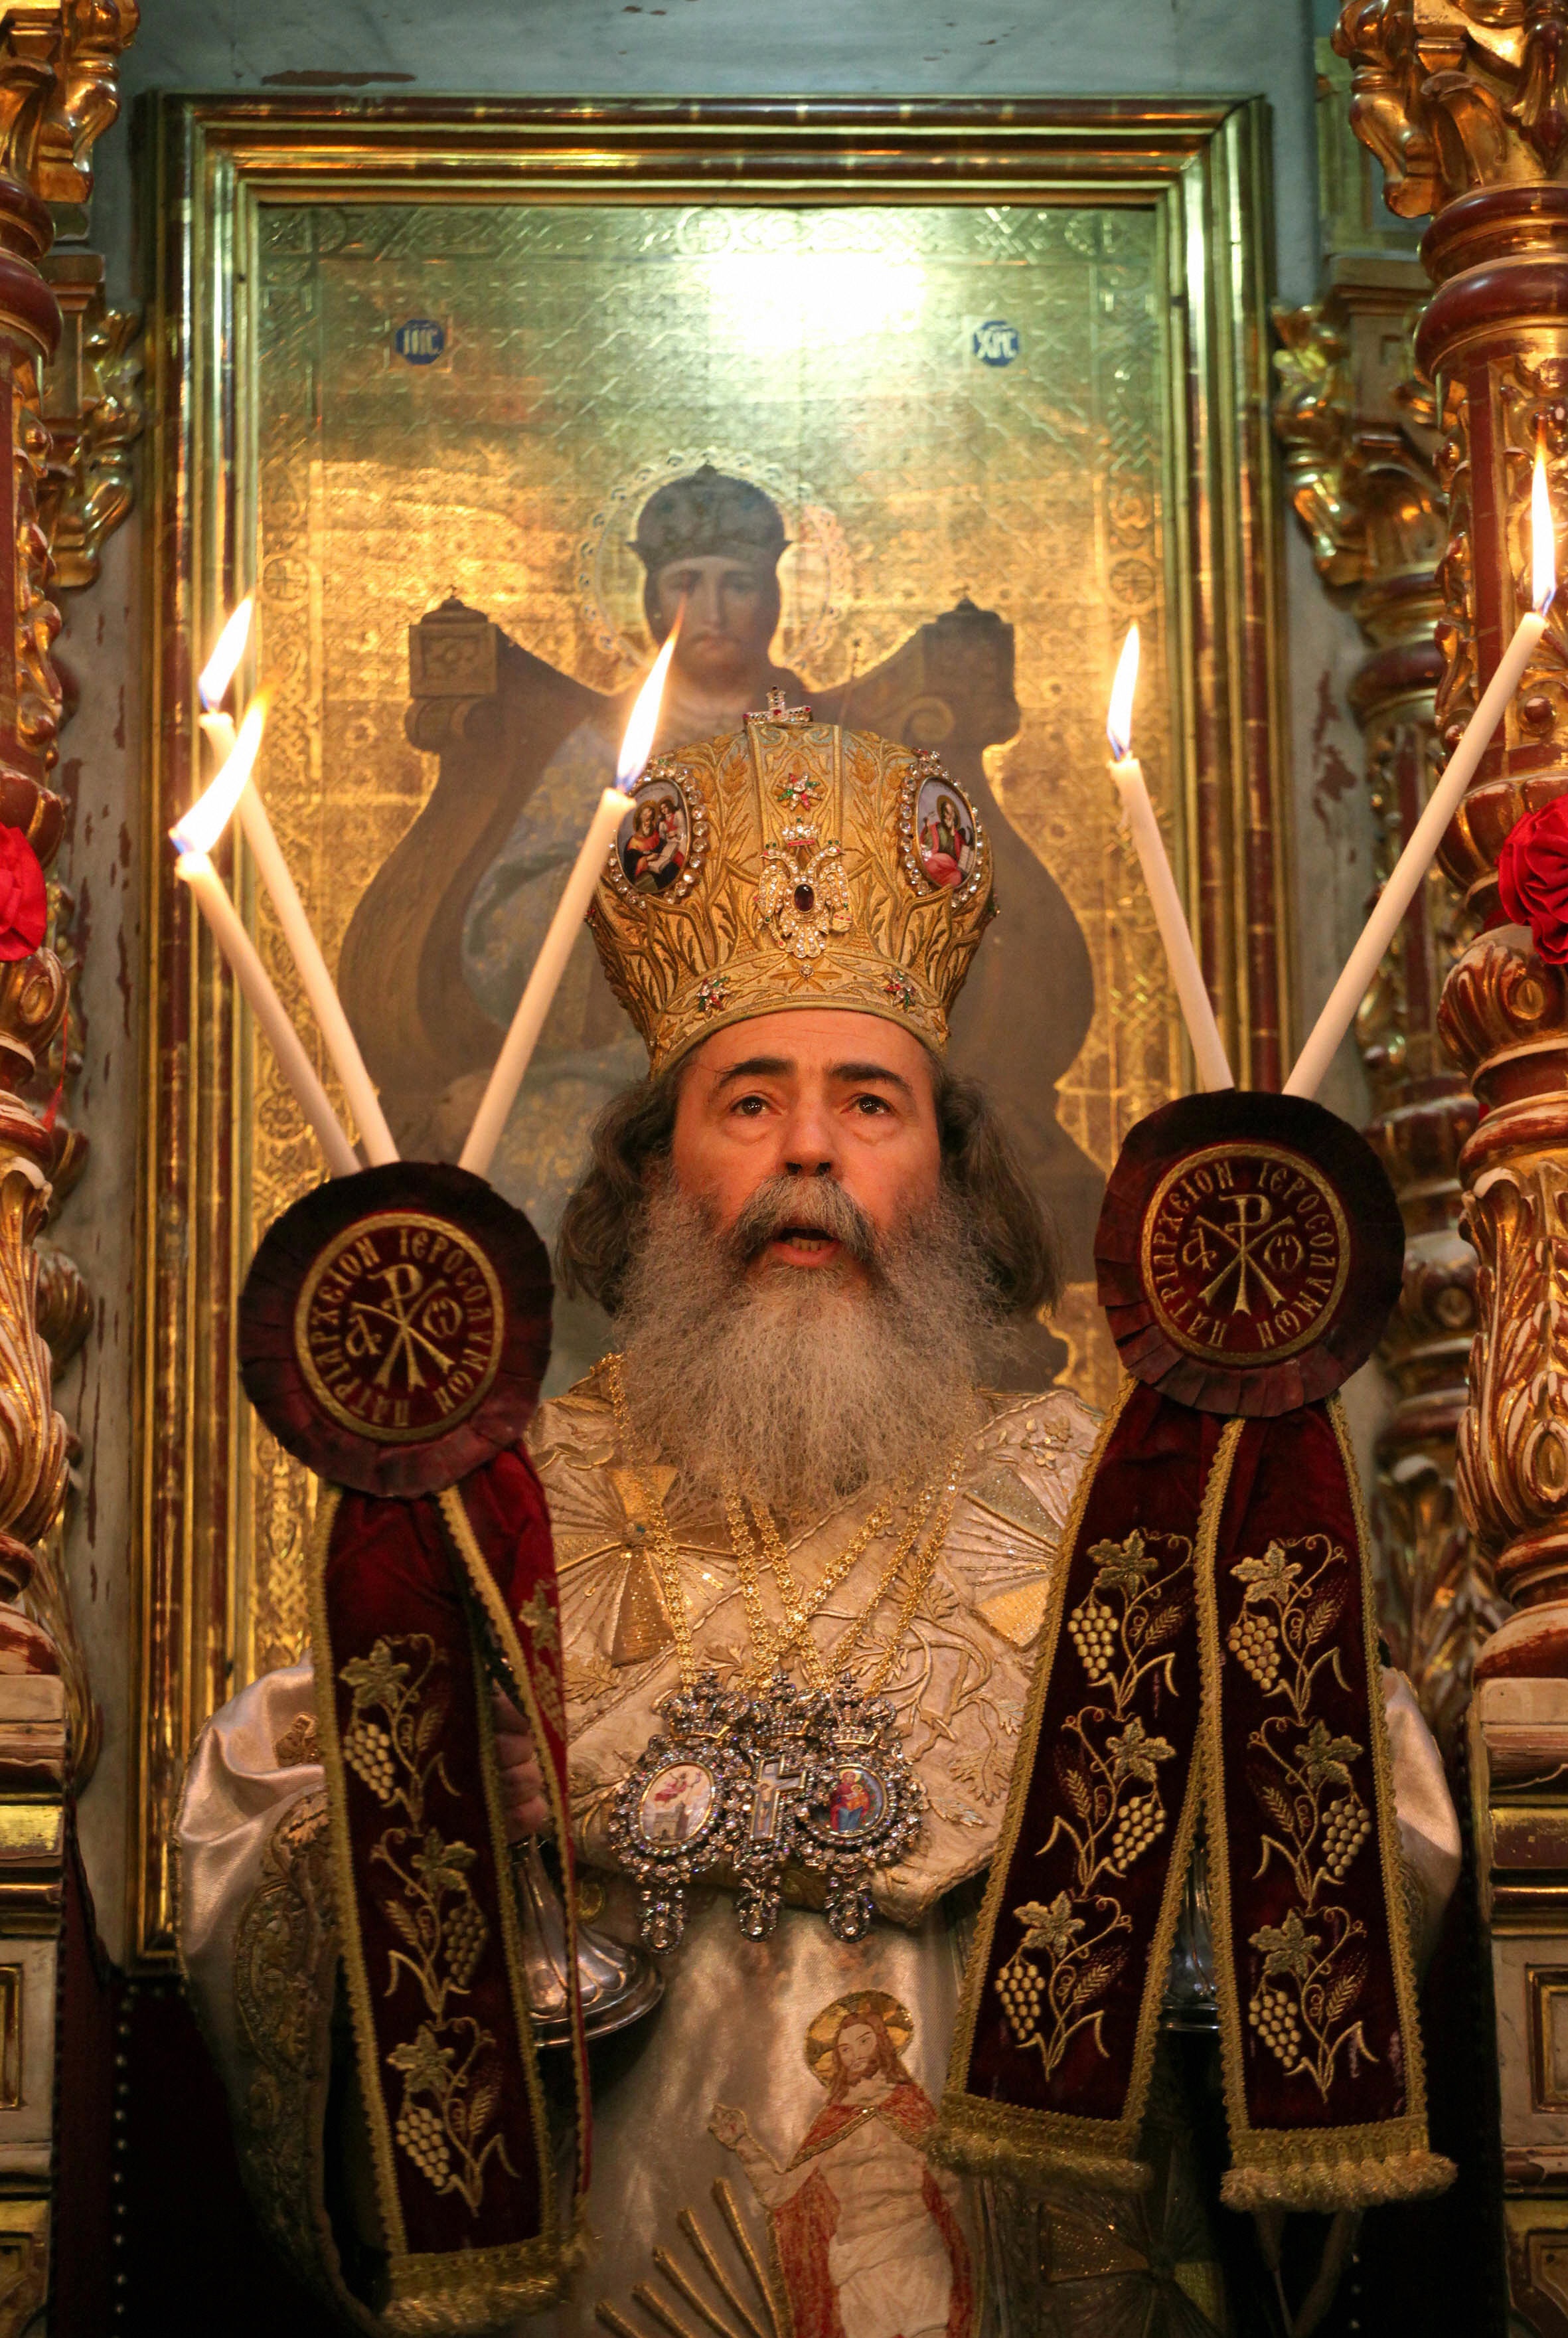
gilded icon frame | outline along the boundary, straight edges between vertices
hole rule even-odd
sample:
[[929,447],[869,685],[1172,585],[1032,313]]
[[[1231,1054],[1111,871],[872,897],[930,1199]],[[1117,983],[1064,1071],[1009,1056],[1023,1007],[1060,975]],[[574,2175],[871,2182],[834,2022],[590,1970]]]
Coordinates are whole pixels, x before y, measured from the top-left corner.
[[[589,102],[172,96],[152,100],[146,123],[155,276],[149,340],[156,384],[147,488],[151,638],[145,825],[158,840],[197,787],[195,674],[219,613],[245,584],[256,522],[255,330],[246,302],[260,209],[269,203],[408,201],[722,204],[1084,204],[1143,207],[1158,214],[1168,305],[1170,428],[1181,455],[1180,489],[1169,516],[1172,709],[1185,880],[1234,1062],[1250,1085],[1277,1086],[1289,1026],[1279,500],[1269,426],[1268,316],[1271,238],[1268,111],[1260,100]],[[251,1674],[254,1648],[246,1609],[246,1430],[232,1360],[234,1302],[246,1262],[240,1194],[250,1102],[244,1027],[162,851],[150,850],[145,923],[137,1456],[138,1695],[129,1884],[131,1956],[157,1965],[173,1950],[172,1830],[184,1760],[200,1723]]]

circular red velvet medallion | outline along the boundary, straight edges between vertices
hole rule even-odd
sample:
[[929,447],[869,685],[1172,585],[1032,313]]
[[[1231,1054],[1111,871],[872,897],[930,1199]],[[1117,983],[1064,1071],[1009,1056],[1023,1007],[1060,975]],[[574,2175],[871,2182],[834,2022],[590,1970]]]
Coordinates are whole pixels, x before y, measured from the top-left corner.
[[1181,1401],[1214,1412],[1272,1415],[1330,1393],[1372,1352],[1400,1286],[1404,1233],[1391,1188],[1369,1145],[1337,1116],[1305,1099],[1229,1090],[1181,1099],[1150,1116],[1131,1131],[1108,1186],[1095,1245],[1101,1298],[1126,1369]]
[[549,1354],[551,1283],[544,1247],[526,1219],[484,1181],[446,1164],[396,1164],[321,1185],[277,1220],[260,1247],[240,1300],[239,1348],[242,1380],[253,1404],[282,1445],[327,1479],[369,1493],[410,1496],[450,1485],[521,1434],[534,1409]]

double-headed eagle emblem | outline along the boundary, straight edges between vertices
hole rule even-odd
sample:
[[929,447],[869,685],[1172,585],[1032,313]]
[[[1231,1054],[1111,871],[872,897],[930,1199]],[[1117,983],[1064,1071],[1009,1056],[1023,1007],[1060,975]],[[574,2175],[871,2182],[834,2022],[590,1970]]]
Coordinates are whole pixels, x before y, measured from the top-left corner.
[[758,919],[769,927],[781,948],[804,965],[820,958],[831,934],[848,932],[851,922],[848,892],[838,842],[822,843],[815,829],[793,823],[783,830],[779,843],[766,847],[763,873],[758,890]]

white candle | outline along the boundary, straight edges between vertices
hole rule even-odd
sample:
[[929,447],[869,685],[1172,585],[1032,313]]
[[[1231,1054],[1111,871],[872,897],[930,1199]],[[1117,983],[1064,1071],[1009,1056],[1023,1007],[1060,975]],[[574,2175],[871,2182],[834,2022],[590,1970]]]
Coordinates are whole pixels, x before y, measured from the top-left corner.
[[203,736],[213,749],[220,771],[237,743],[236,729],[231,717],[224,711],[212,712],[204,710],[199,718],[200,727]]
[[1314,1096],[1437,852],[1441,840],[1544,634],[1555,586],[1554,541],[1544,459],[1537,452],[1532,494],[1532,554],[1534,609],[1523,618],[1387,880],[1285,1085],[1285,1094]]
[[265,702],[258,702],[249,710],[233,750],[218,776],[170,833],[178,854],[176,875],[190,887],[259,1022],[268,1034],[285,1076],[319,1140],[331,1174],[352,1174],[360,1165],[252,944],[209,858],[249,780],[265,724]]
[[176,862],[176,876],[190,888],[259,1023],[268,1036],[285,1077],[319,1142],[330,1175],[352,1174],[361,1166],[309,1060],[281,1002],[208,855],[203,851],[181,851]]
[[1141,866],[1193,1051],[1200,1085],[1209,1090],[1233,1087],[1234,1081],[1214,1012],[1140,764],[1131,754],[1131,710],[1139,662],[1139,636],[1136,624],[1128,629],[1113,685],[1107,728],[1112,752],[1112,774]]
[[459,1166],[481,1176],[486,1175],[582,924],[627,810],[627,797],[646,766],[655,734],[663,684],[679,631],[679,624],[671,631],[633,707],[618,760],[616,786],[603,792],[583,842],[500,1051],[459,1159]]
[[[204,712],[211,714],[218,708],[228,690],[245,651],[252,621],[253,597],[248,594],[227,619],[209,660],[198,678],[198,695]],[[233,725],[230,726],[231,748]]]
[[375,1088],[276,837],[256,783],[251,778],[239,800],[239,820],[299,970],[305,992],[348,1099],[368,1160],[375,1165],[397,1161],[400,1157]]
[[[379,1101],[253,778],[249,778],[238,801],[239,818],[262,881],[271,901],[332,1063],[342,1084],[368,1160],[375,1165],[397,1160],[398,1153]],[[230,617],[197,685],[203,708],[200,726],[224,765],[236,749],[234,722],[217,704],[228,689],[249,635],[251,604],[248,597]]]
[[461,1154],[459,1166],[481,1176],[486,1175],[500,1135],[511,1111],[599,879],[626,810],[626,796],[613,787],[602,793],[583,845],[528,979]]

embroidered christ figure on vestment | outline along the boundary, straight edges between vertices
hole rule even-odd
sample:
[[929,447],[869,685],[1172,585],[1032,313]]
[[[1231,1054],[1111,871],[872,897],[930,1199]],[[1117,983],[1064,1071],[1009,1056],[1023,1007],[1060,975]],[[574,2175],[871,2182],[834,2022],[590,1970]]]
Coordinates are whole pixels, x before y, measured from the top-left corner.
[[719,2141],[735,2153],[768,2213],[796,2338],[972,2338],[975,2299],[971,2249],[963,2228],[963,2186],[953,2175],[927,2159],[925,2145],[936,2124],[936,2107],[901,2058],[915,2029],[906,2007],[881,1990],[863,1990],[836,2000],[817,2016],[808,2034],[807,2059],[828,2097],[787,2165],[780,2167],[753,2135],[744,2113],[716,2103],[709,2125]]

